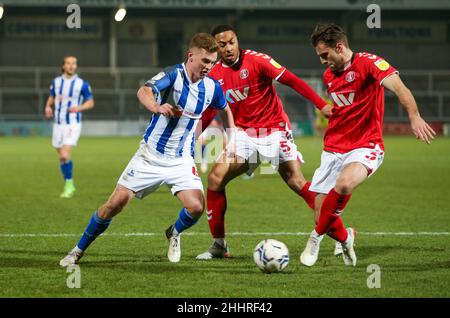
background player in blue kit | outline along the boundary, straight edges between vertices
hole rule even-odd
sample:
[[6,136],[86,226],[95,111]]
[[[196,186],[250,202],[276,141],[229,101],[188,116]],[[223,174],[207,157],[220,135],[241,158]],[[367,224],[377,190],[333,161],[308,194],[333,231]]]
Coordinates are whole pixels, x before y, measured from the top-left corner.
[[[73,196],[75,188],[72,176],[73,166],[71,158],[72,147],[76,146],[78,140],[81,132],[81,112],[90,109],[94,106],[94,101],[89,83],[81,78],[76,74],[77,66],[77,58],[73,56],[67,56],[63,58],[62,74],[53,80],[50,87],[50,95],[46,102],[45,111],[45,117],[50,118],[54,117],[52,144],[57,150],[59,159],[61,164],[61,169],[65,182],[64,190],[60,196],[63,198],[69,198]],[[55,108],[53,112],[52,104]]]

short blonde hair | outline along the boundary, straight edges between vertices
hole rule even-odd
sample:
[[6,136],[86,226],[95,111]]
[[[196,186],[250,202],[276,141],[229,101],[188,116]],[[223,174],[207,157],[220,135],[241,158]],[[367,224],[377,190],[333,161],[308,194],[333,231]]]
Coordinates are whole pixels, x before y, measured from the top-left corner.
[[208,52],[211,53],[218,52],[219,48],[213,36],[207,33],[199,33],[195,35],[194,35],[190,41],[189,45],[189,49],[196,48],[204,49]]

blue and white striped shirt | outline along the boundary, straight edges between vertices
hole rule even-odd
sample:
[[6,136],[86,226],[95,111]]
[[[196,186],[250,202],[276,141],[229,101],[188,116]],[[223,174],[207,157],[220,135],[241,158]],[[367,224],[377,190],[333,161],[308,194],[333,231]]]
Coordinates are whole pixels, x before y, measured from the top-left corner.
[[183,110],[182,116],[178,118],[171,118],[163,116],[159,114],[153,114],[149,125],[144,136],[144,141],[151,147],[153,151],[163,155],[169,158],[179,158],[189,156],[194,156],[195,130],[203,112],[209,106],[219,109],[224,109],[227,104],[220,85],[217,81],[207,76],[193,84],[187,74],[184,63],[175,65],[164,70],[145,83],[146,86],[151,88],[156,99],[159,104],[169,103],[174,106],[180,106]]
[[81,112],[71,113],[67,110],[71,107],[79,106],[89,99],[93,98],[90,86],[88,82],[75,75],[68,79],[61,75],[54,79],[50,87],[50,95],[54,97],[55,101],[55,113],[54,120],[56,124],[64,124],[81,123]]

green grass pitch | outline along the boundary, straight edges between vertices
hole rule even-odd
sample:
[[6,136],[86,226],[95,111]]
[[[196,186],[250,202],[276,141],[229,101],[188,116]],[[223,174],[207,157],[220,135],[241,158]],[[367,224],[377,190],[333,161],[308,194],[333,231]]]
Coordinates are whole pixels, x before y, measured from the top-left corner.
[[[70,274],[57,263],[75,244],[95,209],[107,199],[123,169],[137,148],[140,138],[82,138],[73,153],[76,196],[68,200],[59,198],[63,183],[56,154],[49,138],[0,138],[0,297],[296,297],[450,297],[450,139],[440,137],[430,146],[417,141],[412,137],[386,137],[386,156],[381,169],[355,192],[343,216],[344,224],[354,226],[360,233],[357,238],[358,265],[354,268],[345,267],[342,260],[333,256],[333,244],[330,238],[323,239],[318,263],[312,269],[301,266],[298,256],[306,244],[307,236],[292,233],[312,231],[313,225],[312,215],[302,200],[289,190],[278,175],[257,175],[251,180],[236,179],[228,185],[227,232],[236,234],[226,237],[234,258],[225,260],[196,261],[195,256],[205,250],[211,242],[206,216],[182,237],[182,258],[180,263],[172,264],[166,259],[167,245],[163,232],[177,217],[181,205],[165,187],[141,201],[135,199],[113,222],[105,234],[95,241],[80,263],[81,273],[81,288],[67,288],[66,281]],[[269,275],[261,273],[252,261],[253,248],[265,237],[284,241],[290,250],[290,263],[283,273]],[[306,160],[302,170],[309,180],[320,161],[321,142],[318,138],[298,138],[297,142]],[[375,263],[381,268],[381,288],[367,287],[369,274],[366,267]],[[151,235],[124,236],[124,233],[155,233]],[[46,236],[42,234],[62,234]]]

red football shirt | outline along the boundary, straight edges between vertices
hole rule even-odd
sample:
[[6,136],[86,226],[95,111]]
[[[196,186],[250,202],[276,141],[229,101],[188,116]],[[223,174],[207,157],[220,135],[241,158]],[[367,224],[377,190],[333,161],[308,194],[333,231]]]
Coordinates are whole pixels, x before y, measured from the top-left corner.
[[281,100],[277,94],[273,84],[273,80],[278,78],[285,71],[284,67],[280,65],[268,55],[250,50],[241,50],[239,60],[232,66],[228,66],[219,61],[213,68],[208,75],[213,78],[219,81],[228,103],[233,112],[236,126],[244,129],[251,128],[277,128],[284,131],[287,126],[290,130],[290,122],[282,106]]
[[329,68],[325,71],[323,79],[329,95],[334,102],[333,113],[329,121],[329,125],[324,138],[324,150],[332,152],[345,153],[358,148],[373,148],[377,143],[384,150],[382,134],[384,107],[384,88],[381,84],[384,79],[393,73],[399,72],[382,58],[370,53],[355,53],[352,62],[346,66],[342,72],[335,73]]

